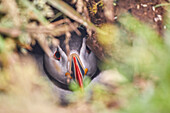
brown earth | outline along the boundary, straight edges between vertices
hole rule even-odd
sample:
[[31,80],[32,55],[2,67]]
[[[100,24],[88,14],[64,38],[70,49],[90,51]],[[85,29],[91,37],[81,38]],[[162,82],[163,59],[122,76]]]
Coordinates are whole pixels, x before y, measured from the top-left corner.
[[[113,10],[114,20],[110,22],[113,23],[115,23],[119,18],[120,15],[125,12],[129,12],[130,13],[139,20],[148,24],[157,31],[160,36],[164,35],[163,34],[164,28],[164,21],[163,23],[164,18],[165,10],[163,7],[159,7],[155,8],[156,5],[166,2],[169,2],[166,0],[113,0],[114,4]],[[87,2],[87,7],[88,7],[90,19],[92,22],[93,23],[98,26],[102,25],[104,23],[108,23],[107,18],[104,13],[104,9],[102,5],[99,4],[96,9],[97,10],[93,9],[91,12],[92,7],[95,7],[95,4],[100,2],[100,0],[90,0]],[[91,46],[93,50],[93,51],[97,51],[95,54],[100,58],[98,59],[103,59],[105,55],[104,56],[104,51],[103,49],[98,43],[95,37],[95,33],[93,33],[91,38],[87,41],[89,46]],[[106,2],[108,2],[107,0]]]
[[[159,7],[155,8],[153,7],[164,2],[166,2],[167,1],[159,0],[114,0],[116,5],[114,5],[114,10],[113,8],[114,13],[114,17],[117,17],[115,18],[116,20],[118,15],[118,18],[121,13],[122,15],[122,12],[126,12],[126,11],[131,13],[132,15],[136,17],[140,20],[149,24],[154,28],[157,29],[160,34],[162,34],[163,27],[163,23],[164,13],[165,11],[163,7]],[[91,13],[90,8],[95,6],[93,5],[101,0],[89,0],[91,1],[87,2],[88,5],[90,18],[93,23],[97,25],[99,25],[106,22],[106,17],[104,15],[103,7],[98,5],[96,13]]]
[[145,22],[149,24],[154,28],[158,30],[158,31],[162,36],[163,28],[163,23],[164,13],[165,11],[163,7],[159,7],[155,8],[153,7],[155,6],[162,3],[162,1],[160,0],[129,0],[123,1],[125,0],[120,0],[119,3],[119,8],[122,8],[126,10],[130,11],[131,14],[136,17],[140,20]]

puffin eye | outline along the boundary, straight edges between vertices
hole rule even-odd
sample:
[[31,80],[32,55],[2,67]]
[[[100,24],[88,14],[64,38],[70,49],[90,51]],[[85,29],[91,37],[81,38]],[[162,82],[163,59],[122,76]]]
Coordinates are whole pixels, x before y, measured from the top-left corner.
[[61,56],[60,57],[60,52],[58,50],[57,48],[57,50],[54,55],[53,55],[55,59],[59,61]]
[[86,50],[89,55],[91,52],[91,50],[87,47],[89,46],[86,46]]

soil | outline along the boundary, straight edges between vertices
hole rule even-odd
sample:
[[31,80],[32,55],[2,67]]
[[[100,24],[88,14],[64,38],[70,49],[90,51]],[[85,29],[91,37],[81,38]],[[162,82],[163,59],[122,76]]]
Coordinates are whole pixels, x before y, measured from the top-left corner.
[[[164,35],[163,34],[164,28],[163,20],[164,20],[165,9],[163,7],[159,7],[155,8],[154,6],[155,6],[164,2],[169,2],[166,0],[113,0],[115,3],[114,8],[113,8],[115,20],[112,22],[114,23],[119,19],[119,15],[120,15],[124,12],[128,12],[141,21],[146,23],[148,24],[157,31],[160,36]],[[89,11],[90,20],[96,25],[99,26],[102,24],[107,22],[107,20],[104,14],[104,11],[102,6],[98,5],[96,14],[95,12],[94,14],[91,10],[90,12],[90,7],[94,7],[94,4],[99,2],[101,0],[90,0],[87,4]],[[88,43],[93,49],[93,51],[96,51],[96,55],[97,55],[99,59],[103,59],[105,55],[104,56],[104,51],[102,47],[100,46],[95,38],[95,34],[94,32],[91,38],[89,38]]]
[[[142,21],[150,24],[153,28],[157,29],[160,34],[162,34],[163,28],[163,23],[164,13],[165,11],[163,7],[159,7],[155,8],[153,7],[159,4],[163,3],[163,1],[163,0],[114,0],[114,1],[116,5],[114,7],[114,17],[116,17],[122,14],[122,12],[126,12],[126,11],[130,13],[135,17]],[[104,16],[104,12],[102,6],[98,6],[97,13],[94,13],[96,14],[90,12],[90,8],[89,9],[89,13],[91,21],[95,24],[98,25],[102,24],[106,22],[106,17]],[[92,0],[87,3],[88,5],[88,7],[94,7],[95,6],[93,5],[101,0]],[[166,1],[164,1],[164,2],[168,2]]]
[[[162,1],[160,0],[129,0],[123,1],[125,0],[120,0],[118,6],[119,4],[119,9],[123,8],[124,9],[128,11],[134,16],[138,18],[140,20],[150,24],[153,28],[157,29],[157,31],[158,31],[160,35],[162,35],[163,29],[163,20],[165,11],[163,7],[159,7],[155,8],[153,7],[155,6],[162,3]],[[157,18],[162,17],[159,19]]]

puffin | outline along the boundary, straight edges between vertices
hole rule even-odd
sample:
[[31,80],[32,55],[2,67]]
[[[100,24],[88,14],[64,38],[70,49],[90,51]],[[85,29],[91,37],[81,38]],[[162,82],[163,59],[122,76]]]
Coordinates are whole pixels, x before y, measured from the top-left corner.
[[[49,46],[53,54],[52,58],[45,54],[45,53],[42,49],[38,43],[34,46],[32,51],[30,51],[31,56],[34,58],[40,71],[42,76],[47,80],[52,90],[54,95],[59,99],[59,103],[64,106],[69,104],[69,95],[72,95],[75,91],[70,88],[71,83],[72,84],[78,86],[78,87],[83,90],[87,88],[84,86],[84,82],[87,77],[91,79],[90,83],[86,86],[91,88],[92,84],[96,81],[101,72],[99,68],[98,69],[98,64],[99,60],[90,48],[86,43],[86,38],[87,40],[86,34],[81,29],[81,33],[80,37],[76,32],[71,32],[71,36],[68,44],[70,51],[68,55],[65,42],[65,35],[54,37],[60,41],[60,43],[57,47],[53,45]],[[57,64],[57,69],[56,67]]]
[[68,90],[71,91],[70,87],[69,87],[71,83],[75,84],[79,84],[78,85],[80,89],[84,89],[84,81],[86,77],[90,78],[92,80],[98,75],[100,71],[99,70],[97,64],[98,59],[88,46],[86,44],[86,37],[82,35],[80,36],[78,35],[74,32],[72,32],[71,35],[68,45],[69,45],[70,52],[68,54],[67,51],[65,41],[65,35],[59,36],[61,37],[56,37],[60,42],[60,44],[56,47],[52,45],[50,48],[53,54],[53,57],[49,57],[48,55],[44,54],[43,61],[43,65],[45,73],[52,83],[59,88],[64,90]]

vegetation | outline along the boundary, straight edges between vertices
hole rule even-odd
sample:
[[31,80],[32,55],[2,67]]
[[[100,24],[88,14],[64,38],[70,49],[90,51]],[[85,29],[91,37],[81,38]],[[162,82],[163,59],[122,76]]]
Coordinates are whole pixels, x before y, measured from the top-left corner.
[[[163,5],[166,11],[164,15],[164,29],[163,34],[159,34],[154,28],[144,22],[139,20],[127,12],[121,13],[117,22],[111,19],[105,14],[104,19],[101,23],[95,22],[95,16],[91,19],[89,16],[95,15],[100,10],[98,6],[107,11],[107,7],[111,7],[103,0],[92,4],[92,7],[88,6],[87,2],[80,1],[75,3],[76,10],[67,4],[71,2],[56,0],[0,0],[0,113],[36,113],[34,112],[49,113],[61,112],[65,113],[69,112],[94,113],[106,112],[117,113],[169,113],[170,109],[170,87],[170,37],[170,12],[169,3],[165,5],[161,4],[157,4],[156,7],[162,7]],[[74,31],[79,34],[80,32],[77,28],[82,26],[86,28],[90,39],[96,40],[103,51],[97,51],[96,55],[103,62],[98,65],[103,72],[104,77],[102,83],[88,86],[84,92],[76,91],[68,97],[71,101],[70,104],[64,107],[59,104],[58,96],[53,93],[49,83],[40,74],[36,65],[28,52],[32,50],[32,46],[35,45],[36,41],[39,43],[47,55],[51,56],[51,52],[48,45],[53,44],[58,45],[58,40],[53,37],[65,34],[69,38],[70,31]],[[111,0],[111,1],[115,7],[117,0]],[[89,44],[94,50],[95,44]],[[85,18],[80,14],[84,14],[86,18]],[[112,12],[108,14],[111,15]]]

